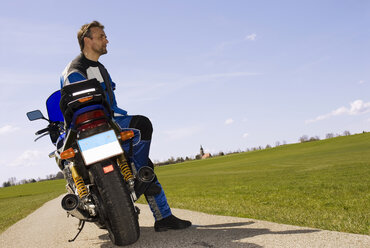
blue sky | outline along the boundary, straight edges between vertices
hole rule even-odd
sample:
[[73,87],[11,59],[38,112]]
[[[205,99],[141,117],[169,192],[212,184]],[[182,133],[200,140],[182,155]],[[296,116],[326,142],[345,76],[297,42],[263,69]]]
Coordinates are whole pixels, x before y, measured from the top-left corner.
[[207,152],[215,153],[239,150],[270,144],[274,146],[276,142],[296,143],[302,135],[325,137],[327,133],[342,133],[346,130],[355,133],[370,130],[370,1],[232,1],[103,1],[6,1],[0,5],[0,35],[0,104],[1,108],[0,127],[0,183],[15,175],[17,179],[44,177],[48,174],[58,172],[57,165],[46,155],[54,149],[47,137],[33,143],[34,132],[46,126],[44,121],[28,122],[25,112],[39,108],[46,114],[45,99],[59,87],[59,77],[64,68],[79,52],[76,34],[80,26],[93,20],[103,22],[109,41],[107,55],[102,56],[100,61],[106,66],[117,86],[116,94],[118,105],[132,114],[147,115],[153,121],[154,131],[151,153],[151,159],[162,161],[172,156],[196,156],[201,144]]

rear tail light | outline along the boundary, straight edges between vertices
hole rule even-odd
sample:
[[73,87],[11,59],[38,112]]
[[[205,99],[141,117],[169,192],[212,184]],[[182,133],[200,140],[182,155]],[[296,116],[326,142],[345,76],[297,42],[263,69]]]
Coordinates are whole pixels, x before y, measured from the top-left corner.
[[77,117],[76,121],[76,125],[80,125],[83,124],[88,121],[96,119],[104,118],[105,115],[103,110],[94,110],[82,114]]
[[94,110],[82,114],[77,117],[75,124],[78,128],[78,130],[83,131],[87,129],[91,129],[102,125],[106,123],[107,121],[105,117],[105,114],[103,110]]

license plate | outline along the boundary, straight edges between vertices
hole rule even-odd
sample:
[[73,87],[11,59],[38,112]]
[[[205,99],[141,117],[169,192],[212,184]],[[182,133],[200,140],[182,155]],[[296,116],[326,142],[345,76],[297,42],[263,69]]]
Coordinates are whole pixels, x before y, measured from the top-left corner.
[[116,156],[123,153],[123,151],[114,131],[110,129],[110,131],[103,132],[77,141],[84,160],[86,165],[89,165],[111,157]]

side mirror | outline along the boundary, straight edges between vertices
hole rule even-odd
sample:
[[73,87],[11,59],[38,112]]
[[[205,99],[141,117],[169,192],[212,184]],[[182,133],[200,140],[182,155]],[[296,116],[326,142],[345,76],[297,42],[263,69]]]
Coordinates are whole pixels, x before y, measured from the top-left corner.
[[29,120],[32,121],[39,119],[43,119],[47,120],[43,115],[40,110],[36,110],[29,112],[26,114]]

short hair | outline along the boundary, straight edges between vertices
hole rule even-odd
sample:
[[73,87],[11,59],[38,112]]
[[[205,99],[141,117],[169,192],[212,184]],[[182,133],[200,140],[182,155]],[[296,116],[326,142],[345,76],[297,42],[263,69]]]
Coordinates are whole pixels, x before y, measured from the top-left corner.
[[91,38],[91,28],[96,27],[100,27],[98,28],[104,29],[104,26],[100,23],[97,21],[93,21],[90,23],[82,25],[80,29],[77,34],[78,41],[80,46],[80,48],[81,52],[84,48],[84,37],[88,37]]

